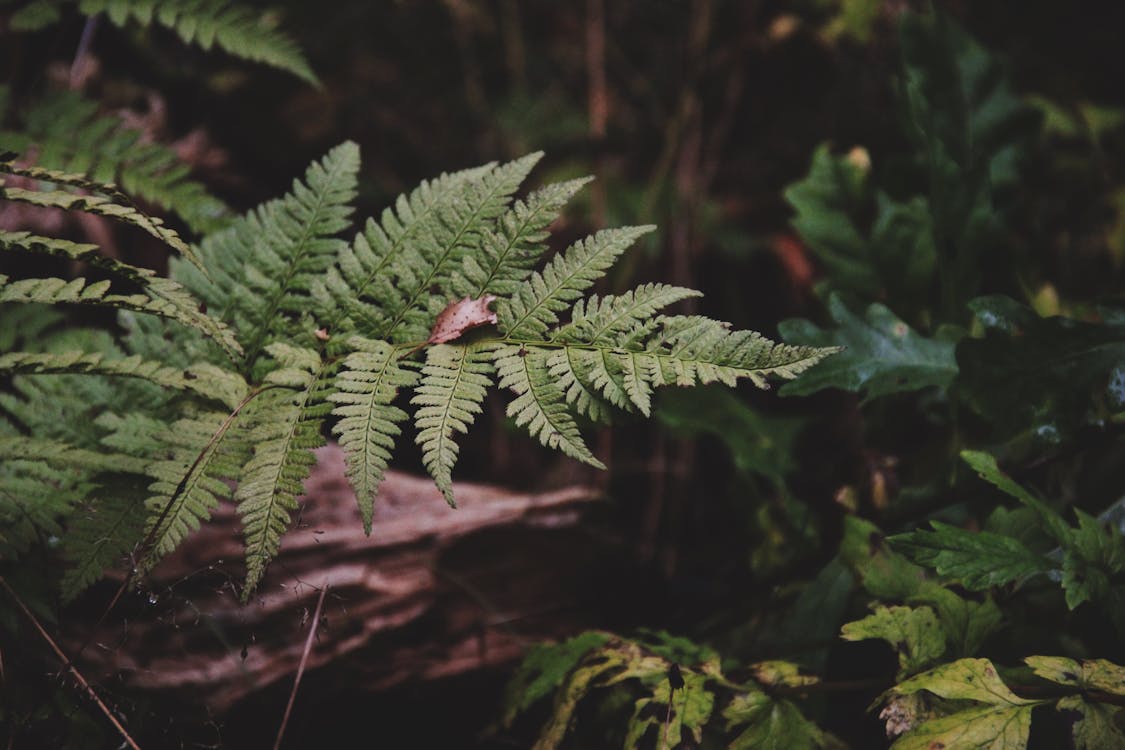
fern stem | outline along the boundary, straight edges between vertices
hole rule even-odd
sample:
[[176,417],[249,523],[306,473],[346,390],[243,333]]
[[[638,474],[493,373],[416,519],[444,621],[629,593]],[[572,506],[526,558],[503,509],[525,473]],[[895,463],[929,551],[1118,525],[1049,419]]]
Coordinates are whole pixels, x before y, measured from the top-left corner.
[[293,686],[278,732],[274,745],[274,750],[279,750],[305,669],[312,646],[318,627],[324,602],[330,586],[326,581],[321,589],[308,635],[306,639]]

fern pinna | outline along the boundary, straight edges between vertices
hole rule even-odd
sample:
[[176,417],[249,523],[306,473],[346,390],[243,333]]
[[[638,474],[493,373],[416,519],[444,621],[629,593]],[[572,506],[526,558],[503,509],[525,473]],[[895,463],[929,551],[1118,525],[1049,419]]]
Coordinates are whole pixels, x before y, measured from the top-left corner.
[[[81,281],[0,279],[0,298],[10,301],[118,306],[127,335],[99,352],[44,350],[0,355],[0,370],[15,375],[18,394],[7,409],[14,425],[31,406],[25,381],[49,372],[68,378],[127,376],[160,386],[148,401],[128,401],[103,393],[106,416],[60,454],[59,437],[23,449],[18,468],[0,475],[0,482],[28,482],[35,459],[87,479],[43,518],[53,523],[66,515],[77,528],[67,593],[76,593],[111,556],[131,553],[136,572],[146,571],[204,521],[219,501],[231,498],[242,516],[247,547],[248,593],[256,586],[290,521],[317,448],[330,427],[343,448],[363,523],[370,533],[373,503],[398,439],[411,420],[425,467],[452,506],[458,436],[469,431],[490,389],[511,391],[507,414],[542,444],[597,467],[603,465],[583,441],[578,417],[604,422],[615,409],[649,414],[655,387],[747,379],[763,388],[769,375],[791,379],[835,350],[782,344],[704,317],[661,314],[662,309],[699,292],[662,284],[647,284],[620,295],[586,296],[589,290],[650,227],[609,229],[577,241],[545,262],[549,227],[585,180],[548,185],[518,200],[513,197],[541,155],[440,176],[417,187],[364,226],[349,243],[337,237],[348,226],[359,166],[358,148],[346,142],[312,165],[287,195],[246,214],[173,259],[168,280],[50,238],[7,232],[0,248],[85,258],[143,290],[127,295]],[[76,197],[65,175],[55,175],[52,200],[80,211],[122,203],[113,186],[101,186],[101,201]],[[149,519],[143,530],[122,521],[122,497],[140,497]],[[92,450],[129,456],[113,473],[85,460]],[[158,221],[126,211],[102,211],[103,215],[168,232]],[[11,489],[0,489],[0,513],[14,518]],[[90,526],[113,526],[98,538]],[[105,514],[88,512],[105,502]]]

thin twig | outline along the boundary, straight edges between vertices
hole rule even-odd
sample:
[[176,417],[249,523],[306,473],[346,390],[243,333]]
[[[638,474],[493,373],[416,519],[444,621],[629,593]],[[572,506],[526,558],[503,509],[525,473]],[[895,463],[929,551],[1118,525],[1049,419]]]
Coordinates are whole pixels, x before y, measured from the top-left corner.
[[98,15],[93,15],[87,18],[69,73],[69,86],[72,90],[80,88],[84,78],[85,70],[88,64],[90,47],[97,27]]
[[289,720],[298,690],[314,640],[321,614],[324,601],[330,585],[326,582],[322,587],[315,610],[312,623],[305,643],[302,655],[295,678],[295,680],[274,745],[274,750],[279,750],[286,727]]
[[102,700],[72,662],[51,637],[13,589],[9,585],[2,575],[0,578],[0,584],[7,592],[40,635],[48,644],[60,660],[71,673],[80,685],[114,726],[127,745],[135,750],[140,750],[139,746],[132,738],[124,727],[118,720],[112,711]]

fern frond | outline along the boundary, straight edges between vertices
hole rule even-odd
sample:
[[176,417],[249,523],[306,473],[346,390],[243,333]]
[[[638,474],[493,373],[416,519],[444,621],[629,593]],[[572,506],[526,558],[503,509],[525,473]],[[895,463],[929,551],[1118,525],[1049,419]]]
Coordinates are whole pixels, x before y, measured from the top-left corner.
[[42,537],[60,534],[60,522],[86,494],[91,488],[87,478],[91,471],[56,460],[49,464],[41,460],[15,458],[5,454],[0,464],[0,560],[13,560]]
[[148,489],[150,494],[145,503],[148,513],[146,528],[147,548],[141,550],[136,566],[138,576],[151,570],[161,558],[170,553],[193,531],[208,519],[221,500],[229,498],[232,494],[227,480],[238,476],[244,456],[243,446],[229,435],[233,420],[227,412],[211,412],[179,420],[157,435],[157,447],[167,457],[150,462],[145,471],[153,480]]
[[458,297],[480,298],[485,292],[504,297],[514,292],[520,282],[527,278],[547,248],[548,228],[576,192],[593,179],[582,178],[546,186],[531,194],[526,201],[516,201],[512,207],[498,219],[496,229],[485,229],[475,253],[463,257],[461,269],[453,274],[448,288]]
[[552,336],[553,340],[572,343],[579,342],[597,345],[619,343],[621,335],[632,331],[649,319],[659,310],[684,299],[703,296],[699,291],[662,284],[646,284],[619,296],[607,296],[601,299],[596,295],[575,303],[571,313],[571,321]]
[[153,299],[153,305],[143,311],[171,319],[199,331],[219,344],[230,358],[234,358],[242,351],[231,330],[221,322],[200,311],[200,302],[175,281],[158,275],[152,270],[133,266],[102,255],[96,245],[33,235],[27,232],[11,232],[0,230],[0,251],[20,251],[43,254],[89,263],[140,286],[144,294]]
[[[34,146],[38,167],[25,167],[14,173],[40,180],[100,192],[109,184],[119,185],[121,189],[147,203],[175,213],[196,233],[206,234],[221,228],[228,218],[229,209],[200,183],[189,178],[190,170],[170,147],[158,143],[146,142],[141,131],[128,127],[116,116],[98,114],[98,104],[68,91],[55,93],[29,103],[21,113],[22,130],[0,133],[0,141],[9,148],[26,153]],[[84,175],[91,183],[102,183],[102,188],[73,181],[74,174]],[[114,198],[121,193],[106,193]]]
[[511,388],[518,396],[508,406],[507,414],[514,418],[518,426],[526,426],[530,434],[546,446],[560,450],[567,455],[599,468],[606,468],[590,451],[581,438],[577,425],[568,410],[565,393],[557,385],[548,366],[549,351],[508,345],[495,350],[495,363],[500,379],[500,388]]
[[419,384],[411,401],[412,405],[419,407],[415,415],[415,423],[418,430],[416,441],[423,449],[422,461],[451,507],[455,507],[452,486],[452,470],[457,460],[459,449],[453,438],[455,432],[466,433],[477,415],[491,382],[492,366],[490,362],[493,353],[490,347],[479,345],[454,345],[442,344],[429,348]]
[[451,275],[459,270],[464,257],[479,242],[481,234],[505,209],[512,195],[542,156],[540,151],[495,168],[476,179],[461,183],[464,189],[459,200],[450,203],[444,212],[428,225],[430,231],[408,246],[392,262],[392,271],[395,277],[394,296],[384,301],[385,322],[376,328],[376,338],[388,338],[397,343],[424,341],[436,315],[444,308],[452,295],[449,287]]
[[267,382],[271,386],[256,399],[247,415],[248,428],[244,430],[245,441],[253,447],[253,455],[243,468],[235,498],[242,521],[246,546],[247,576],[243,599],[247,599],[264,574],[267,564],[278,552],[281,537],[288,528],[292,514],[297,508],[297,497],[303,493],[303,483],[316,459],[312,450],[323,445],[321,426],[331,407],[326,400],[333,367],[328,363],[323,363],[316,352],[274,343],[268,350],[283,366],[268,375]]
[[68,518],[66,532],[61,538],[61,552],[68,565],[60,584],[63,602],[70,602],[128,555],[142,539],[145,526],[144,499],[144,485],[133,486],[116,482],[111,488],[97,489],[83,506]]
[[414,386],[419,374],[405,368],[396,348],[385,342],[352,337],[348,343],[357,350],[348,356],[335,380],[336,391],[328,399],[336,405],[331,414],[341,418],[333,428],[345,453],[348,477],[355,491],[365,531],[369,535],[371,530],[374,500],[391,456],[395,439],[401,432],[399,424],[410,416],[402,409],[391,405],[401,388]]
[[60,353],[11,352],[0,355],[0,374],[93,374],[137,378],[165,388],[180,390],[190,390],[208,399],[218,400],[227,405],[237,404],[249,389],[238,375],[210,365],[202,365],[198,368],[183,370],[167,367],[160,363],[134,356],[116,359],[97,352],[72,351]]
[[199,261],[190,248],[175,231],[168,227],[158,218],[148,216],[133,206],[116,202],[111,198],[99,195],[78,195],[63,191],[40,191],[6,186],[0,179],[0,199],[24,203],[40,207],[79,211],[111,219],[137,227],[175,250],[186,259],[199,266]]
[[295,181],[291,193],[267,203],[239,219],[223,231],[206,237],[198,250],[210,273],[210,278],[181,263],[174,267],[174,275],[218,312],[220,318],[232,324],[245,346],[244,370],[250,371],[269,342],[284,338],[300,344],[314,345],[314,325],[300,326],[298,322],[311,305],[308,292],[314,280],[325,272],[345,243],[332,237],[346,227],[352,210],[349,203],[355,195],[360,152],[353,142],[344,142],[308,168],[304,182]]
[[328,312],[324,316],[329,331],[338,332],[346,319],[351,319],[351,325],[343,326],[343,330],[360,330],[369,334],[385,322],[384,300],[395,299],[397,292],[392,269],[409,247],[430,241],[450,207],[468,191],[467,185],[493,170],[496,164],[492,163],[452,174],[444,174],[431,181],[424,181],[408,195],[399,195],[393,208],[385,208],[378,223],[369,217],[363,232],[357,234],[351,246],[344,246],[335,264],[322,282],[314,285],[313,294]]
[[558,313],[577,299],[613,265],[621,254],[641,236],[653,230],[653,226],[644,226],[604,230],[572,245],[563,253],[551,260],[543,270],[534,274],[517,288],[510,298],[498,301],[496,307],[500,329],[510,339],[542,337],[550,326],[558,320]]
[[606,390],[595,384],[601,381],[593,375],[592,361],[588,358],[591,351],[568,346],[549,354],[547,364],[548,370],[558,389],[563,392],[567,404],[576,411],[593,421],[609,424],[614,406],[627,409],[628,401],[622,390],[620,397],[608,394],[605,398],[600,394]]
[[265,64],[288,72],[312,84],[319,83],[300,49],[290,37],[280,32],[261,14],[229,0],[81,0],[79,7],[84,14],[91,15],[104,12],[115,25],[124,26],[132,19],[144,26],[156,24],[174,31],[184,42],[197,44],[206,51],[216,46],[239,58]]
[[0,461],[39,461],[55,467],[80,469],[87,471],[144,474],[147,461],[137,457],[107,452],[82,449],[61,442],[19,436],[21,437],[0,437]]

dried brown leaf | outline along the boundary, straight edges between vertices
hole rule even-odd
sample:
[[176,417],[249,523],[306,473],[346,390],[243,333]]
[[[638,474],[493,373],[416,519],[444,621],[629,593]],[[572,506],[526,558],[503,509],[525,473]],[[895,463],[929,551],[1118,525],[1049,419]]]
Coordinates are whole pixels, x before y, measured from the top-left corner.
[[432,328],[427,344],[437,344],[451,341],[460,337],[468,330],[497,322],[497,314],[489,309],[489,305],[497,299],[494,295],[486,294],[477,299],[465,298],[452,302],[438,315]]

